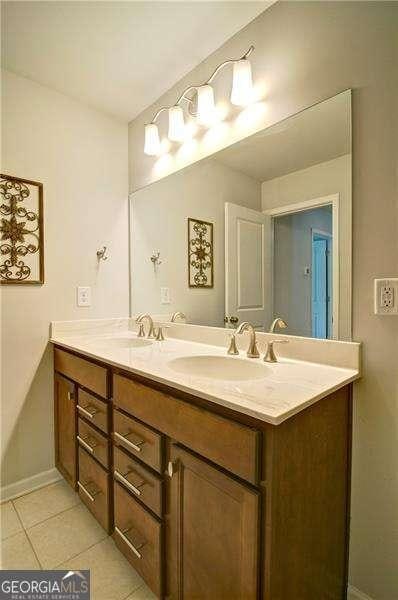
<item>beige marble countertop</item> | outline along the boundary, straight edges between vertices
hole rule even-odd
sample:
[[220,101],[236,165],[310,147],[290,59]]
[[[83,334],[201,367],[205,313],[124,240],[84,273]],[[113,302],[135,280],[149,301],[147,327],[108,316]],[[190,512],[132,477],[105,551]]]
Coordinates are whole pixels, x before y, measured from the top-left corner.
[[[102,327],[89,329],[77,326],[75,321],[70,329],[53,325],[50,341],[55,344],[152,380],[191,394],[250,416],[271,424],[277,425],[336,390],[359,378],[360,374],[359,368],[353,368],[352,360],[349,368],[301,360],[297,358],[281,357],[278,363],[265,363],[261,359],[247,359],[245,352],[241,350],[239,356],[227,356],[225,346],[199,342],[181,338],[181,325],[178,337],[173,337],[173,327],[169,331],[169,337],[163,342],[154,341],[143,347],[131,348],[127,346],[129,340],[136,338],[136,333],[128,328],[129,320],[125,319],[123,325],[121,319],[117,328]],[[260,363],[264,368],[264,377],[248,380],[230,380],[216,379],[174,371],[171,361],[179,357],[199,356],[222,356],[232,361],[246,361]],[[353,345],[359,359],[359,344],[347,343]]]

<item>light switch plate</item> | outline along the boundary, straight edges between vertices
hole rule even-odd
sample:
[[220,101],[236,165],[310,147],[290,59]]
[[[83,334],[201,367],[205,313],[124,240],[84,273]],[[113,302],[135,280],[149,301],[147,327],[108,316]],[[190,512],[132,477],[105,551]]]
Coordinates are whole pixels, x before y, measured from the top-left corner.
[[161,287],[160,290],[160,296],[161,304],[169,304],[171,303],[170,296],[170,288],[166,287]]
[[398,278],[391,278],[387,279],[374,279],[374,310],[376,315],[398,315]]
[[80,307],[87,307],[91,306],[91,287],[87,286],[78,286],[77,289],[77,305]]

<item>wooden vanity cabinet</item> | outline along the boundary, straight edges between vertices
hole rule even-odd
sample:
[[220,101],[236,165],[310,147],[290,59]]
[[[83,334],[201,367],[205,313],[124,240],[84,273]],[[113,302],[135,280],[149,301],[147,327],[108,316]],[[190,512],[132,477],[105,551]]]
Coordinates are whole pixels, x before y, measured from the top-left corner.
[[105,469],[109,469],[110,464],[109,441],[108,437],[96,429],[84,420],[79,413],[78,424],[78,433],[77,438],[80,446],[81,446],[90,454],[92,458],[96,459]]
[[161,519],[163,515],[163,511],[164,481],[162,477],[154,473],[137,461],[127,452],[115,446],[113,450],[114,452],[114,467],[113,472],[114,480],[118,482],[151,511]]
[[57,467],[103,526],[113,537],[117,546],[143,578],[158,598],[172,600],[341,600],[346,599],[351,425],[351,385],[347,385],[276,426],[258,420],[114,368],[56,348],[55,355],[55,439]]
[[73,353],[68,352],[59,348],[55,348],[54,353],[54,366],[56,371],[79,384],[88,390],[104,398],[108,398],[108,371],[106,367],[97,364],[93,362],[77,356]]
[[129,494],[126,489],[116,482],[114,488],[115,526],[113,537],[117,546],[136,570],[140,574],[158,598],[163,597],[163,573],[164,569],[163,538],[163,522],[148,511]]
[[92,513],[105,530],[110,531],[110,498],[111,490],[109,473],[83,449],[79,446],[78,453],[78,470],[79,474],[78,485],[78,489],[79,495],[82,501]]
[[64,377],[56,373],[54,379],[54,415],[55,421],[54,425],[55,437],[55,463],[57,468],[69,484],[74,488],[76,487],[77,477],[77,469],[76,452],[77,448],[76,439],[76,397],[75,384]]
[[173,444],[170,455],[170,484],[168,514],[168,597],[189,599],[198,598],[202,600],[234,599],[244,600],[257,598],[259,571],[259,530],[260,520],[258,491],[222,472],[188,451]]
[[111,422],[112,417],[109,399],[109,368],[59,348],[54,349],[55,387],[54,401],[55,405],[55,432],[56,466],[71,486],[78,492],[81,499],[109,534],[113,529],[113,503],[111,470],[112,466],[112,447],[110,442]]

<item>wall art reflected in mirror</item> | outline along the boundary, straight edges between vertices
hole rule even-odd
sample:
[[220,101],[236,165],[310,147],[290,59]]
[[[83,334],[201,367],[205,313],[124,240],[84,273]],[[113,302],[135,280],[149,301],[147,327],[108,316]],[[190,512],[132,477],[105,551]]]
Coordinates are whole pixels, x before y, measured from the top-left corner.
[[[167,318],[178,309],[185,314],[188,323],[235,328],[239,322],[248,320],[259,330],[268,330],[275,317],[280,317],[289,325],[280,333],[319,338],[351,340],[351,92],[348,90],[292,116],[167,177],[131,194],[131,294],[133,315],[144,311]],[[211,279],[211,287],[207,277],[197,277],[198,285],[189,285],[196,272],[190,264],[189,219],[212,225],[211,270],[205,271]],[[160,259],[155,263],[150,257],[158,253]],[[206,257],[195,262],[206,264]]]

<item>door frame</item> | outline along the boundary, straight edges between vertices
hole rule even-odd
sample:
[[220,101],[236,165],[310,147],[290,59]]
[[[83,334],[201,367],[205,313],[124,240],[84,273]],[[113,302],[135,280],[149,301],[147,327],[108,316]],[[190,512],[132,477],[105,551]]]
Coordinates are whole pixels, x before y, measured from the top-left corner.
[[[332,334],[332,339],[339,340],[339,296],[340,298],[339,285],[340,268],[339,261],[339,214],[340,194],[336,193],[330,195],[303,201],[296,203],[263,210],[265,214],[271,217],[271,256],[272,266],[274,263],[274,220],[276,217],[283,216],[322,207],[329,205],[332,206],[332,237],[333,241],[332,246],[332,317],[333,321]],[[273,315],[273,267],[271,273],[272,290],[271,305]]]

